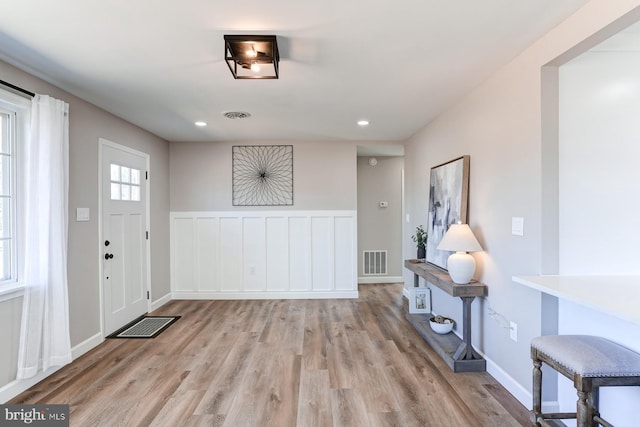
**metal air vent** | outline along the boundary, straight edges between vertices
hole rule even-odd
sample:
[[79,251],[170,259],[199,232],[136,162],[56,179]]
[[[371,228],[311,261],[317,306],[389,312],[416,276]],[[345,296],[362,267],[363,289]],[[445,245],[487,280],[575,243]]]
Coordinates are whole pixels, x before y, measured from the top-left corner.
[[364,250],[363,253],[363,275],[367,276],[370,275],[387,275],[387,250]]
[[230,119],[243,119],[248,118],[252,115],[251,114],[247,112],[243,112],[229,111],[231,112],[227,112],[223,113],[224,116]]

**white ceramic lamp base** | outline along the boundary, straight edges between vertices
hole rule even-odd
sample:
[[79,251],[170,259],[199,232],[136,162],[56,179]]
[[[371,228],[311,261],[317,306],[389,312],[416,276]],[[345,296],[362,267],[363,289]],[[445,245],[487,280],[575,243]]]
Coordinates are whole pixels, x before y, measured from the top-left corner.
[[476,264],[473,256],[465,252],[457,252],[450,255],[447,262],[447,268],[453,282],[457,284],[468,284],[472,278],[475,271]]

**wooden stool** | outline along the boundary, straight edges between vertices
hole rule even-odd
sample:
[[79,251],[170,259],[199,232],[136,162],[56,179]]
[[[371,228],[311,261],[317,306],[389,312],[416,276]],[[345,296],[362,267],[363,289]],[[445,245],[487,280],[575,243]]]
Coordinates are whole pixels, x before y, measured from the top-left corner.
[[[531,412],[531,420],[534,426],[550,426],[545,419],[563,419],[576,418],[578,427],[597,426],[614,427],[609,423],[601,418],[598,409],[598,388],[602,386],[640,386],[640,355],[622,346],[600,337],[584,335],[559,335],[555,336],[544,336],[533,339],[531,345],[531,356],[533,360],[533,408]],[[576,413],[550,413],[544,415],[541,411],[542,389],[542,375],[541,366],[543,362],[573,381],[578,394],[577,409]]]

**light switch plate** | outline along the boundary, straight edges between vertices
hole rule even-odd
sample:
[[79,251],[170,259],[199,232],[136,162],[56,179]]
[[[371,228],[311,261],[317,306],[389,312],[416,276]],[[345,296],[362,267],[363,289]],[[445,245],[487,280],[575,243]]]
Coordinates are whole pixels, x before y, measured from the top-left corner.
[[512,235],[520,236],[524,236],[524,218],[522,217],[512,217]]
[[85,222],[90,220],[90,208],[77,208],[76,213],[76,221],[79,222]]

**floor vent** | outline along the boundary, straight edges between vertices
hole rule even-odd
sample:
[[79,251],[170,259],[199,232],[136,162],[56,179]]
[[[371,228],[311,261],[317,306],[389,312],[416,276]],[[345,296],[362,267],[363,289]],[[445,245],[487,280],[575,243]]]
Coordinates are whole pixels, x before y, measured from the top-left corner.
[[376,251],[363,251],[364,258],[363,259],[363,275],[367,276],[370,275],[387,275],[387,250],[378,250]]
[[180,316],[165,317],[159,316],[142,316],[109,336],[106,338],[154,338],[180,318]]

